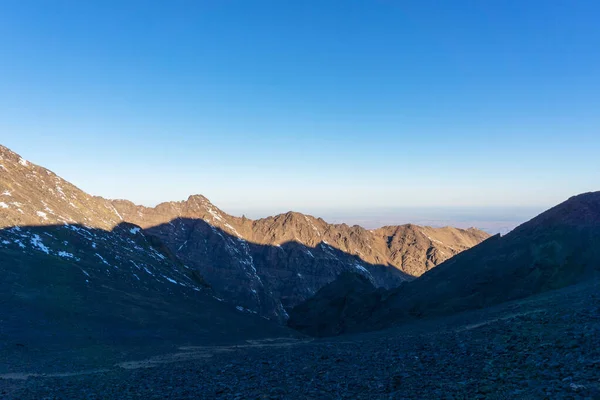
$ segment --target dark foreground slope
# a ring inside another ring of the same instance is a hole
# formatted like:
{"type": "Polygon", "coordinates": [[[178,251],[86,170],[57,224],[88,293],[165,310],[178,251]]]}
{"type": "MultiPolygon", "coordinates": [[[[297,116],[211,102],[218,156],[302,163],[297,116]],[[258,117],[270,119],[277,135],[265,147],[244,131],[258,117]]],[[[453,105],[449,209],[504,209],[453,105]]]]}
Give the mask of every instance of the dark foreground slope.
{"type": "MultiPolygon", "coordinates": [[[[68,366],[90,366],[116,362],[127,354],[153,352],[187,344],[208,345],[237,342],[241,340],[295,335],[289,331],[242,308],[238,309],[215,298],[200,275],[180,262],[138,228],[124,223],[109,231],[76,225],[29,227],[16,227],[0,230],[0,360],[0,373],[10,373],[24,364],[34,371],[47,368],[53,354],[60,354],[68,366]]],[[[65,365],[51,365],[59,369],[65,365]]]]}
{"type": "Polygon", "coordinates": [[[54,369],[110,365],[133,354],[150,354],[188,344],[201,345],[227,344],[266,337],[297,336],[297,333],[268,321],[239,304],[228,304],[218,297],[200,273],[177,257],[159,238],[124,220],[109,201],[89,195],[44,168],[32,164],[0,145],[0,374],[12,373],[24,365],[34,371],[54,369]],[[52,362],[59,356],[63,363],[52,362]]]}
{"type": "MultiPolygon", "coordinates": [[[[461,311],[481,308],[567,286],[593,278],[600,272],[600,191],[576,196],[534,218],[503,237],[497,236],[490,238],[471,249],[461,253],[415,280],[385,293],[371,291],[365,294],[362,302],[354,302],[362,308],[366,304],[377,303],[368,311],[346,310],[333,316],[331,312],[303,312],[307,308],[297,307],[292,311],[291,324],[305,332],[325,334],[378,329],[415,318],[452,314],[461,311]]],[[[330,303],[332,303],[332,294],[328,293],[330,303]]],[[[340,292],[338,296],[343,298],[345,294],[340,292]]]]}
{"type": "MultiPolygon", "coordinates": [[[[433,319],[410,322],[388,330],[311,341],[252,341],[240,346],[184,347],[175,354],[167,354],[144,361],[139,358],[95,372],[61,368],[68,374],[39,376],[23,375],[9,377],[0,375],[0,396],[9,399],[228,399],[563,399],[600,399],[600,284],[596,280],[482,310],[433,319]]],[[[19,372],[29,373],[24,366],[19,372]]]]}

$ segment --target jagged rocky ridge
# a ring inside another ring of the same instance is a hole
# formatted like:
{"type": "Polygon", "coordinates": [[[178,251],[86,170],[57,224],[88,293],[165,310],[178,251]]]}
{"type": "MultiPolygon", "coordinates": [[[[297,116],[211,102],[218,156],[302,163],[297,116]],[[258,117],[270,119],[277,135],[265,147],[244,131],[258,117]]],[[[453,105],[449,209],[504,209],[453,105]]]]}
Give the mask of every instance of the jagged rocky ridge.
{"type": "MultiPolygon", "coordinates": [[[[489,237],[486,233],[475,229],[435,228],[407,225],[368,230],[355,226],[329,224],[319,218],[292,212],[259,220],[234,217],[221,211],[202,196],[190,196],[187,201],[163,203],[153,208],[139,206],[124,200],[109,200],[87,194],[50,171],[30,163],[8,149],[0,146],[0,228],[55,225],[54,229],[71,230],[81,241],[63,240],[60,245],[50,235],[6,230],[0,245],[13,250],[40,251],[76,264],[91,254],[101,263],[123,269],[139,277],[139,272],[152,271],[153,264],[172,263],[174,271],[184,271],[187,278],[208,283],[216,297],[225,299],[243,310],[281,321],[287,318],[286,310],[304,301],[343,272],[353,271],[363,275],[375,286],[390,289],[427,271],[449,258],[489,237]],[[88,246],[98,242],[94,235],[111,237],[101,253],[88,246]],[[138,263],[131,253],[144,258],[146,262],[138,263]]],[[[188,282],[168,272],[163,272],[165,282],[188,282]]]]}
{"type": "Polygon", "coordinates": [[[527,297],[550,290],[560,288],[598,277],[600,270],[600,191],[575,196],[523,224],[505,236],[497,235],[445,262],[421,277],[398,288],[382,292],[348,280],[323,289],[312,299],[296,307],[291,313],[290,325],[302,331],[317,335],[328,335],[387,327],[410,319],[451,314],[467,310],[483,308],[511,300],[527,297]],[[362,293],[361,300],[339,306],[340,300],[345,298],[349,292],[358,290],[362,293]],[[318,303],[321,309],[313,308],[318,303]]]}

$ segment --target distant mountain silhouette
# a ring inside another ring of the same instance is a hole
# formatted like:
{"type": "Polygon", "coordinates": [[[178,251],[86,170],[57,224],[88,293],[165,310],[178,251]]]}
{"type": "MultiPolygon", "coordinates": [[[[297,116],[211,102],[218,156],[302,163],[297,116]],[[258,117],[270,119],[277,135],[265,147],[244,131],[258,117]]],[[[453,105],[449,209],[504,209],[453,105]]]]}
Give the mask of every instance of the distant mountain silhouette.
{"type": "MultiPolygon", "coordinates": [[[[518,227],[504,237],[497,235],[447,261],[415,280],[383,294],[374,291],[364,294],[363,303],[372,303],[376,301],[367,314],[349,310],[336,314],[335,319],[328,311],[308,313],[302,305],[293,310],[291,324],[302,328],[306,332],[316,331],[316,326],[320,326],[319,332],[341,333],[331,326],[349,327],[345,331],[367,330],[386,327],[413,318],[450,314],[466,310],[481,308],[567,286],[597,276],[600,271],[600,191],[575,196],[518,227]]],[[[327,292],[327,302],[334,304],[336,296],[327,292]]],[[[343,298],[349,289],[345,288],[338,296],[343,298]]],[[[311,299],[312,303],[325,301],[322,299],[311,299]]]]}

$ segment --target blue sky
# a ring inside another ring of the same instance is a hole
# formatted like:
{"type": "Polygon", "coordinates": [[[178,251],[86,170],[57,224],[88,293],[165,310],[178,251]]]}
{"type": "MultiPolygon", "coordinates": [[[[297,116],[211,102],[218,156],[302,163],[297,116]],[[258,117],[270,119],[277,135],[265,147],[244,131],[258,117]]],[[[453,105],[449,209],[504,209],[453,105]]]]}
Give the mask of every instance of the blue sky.
{"type": "Polygon", "coordinates": [[[266,214],[291,210],[310,212],[373,210],[418,207],[542,207],[553,205],[576,193],[600,189],[600,24],[599,1],[397,1],[387,0],[353,1],[56,1],[6,0],[0,4],[0,142],[34,162],[47,167],[93,194],[128,199],[149,205],[199,192],[227,211],[266,214]]]}

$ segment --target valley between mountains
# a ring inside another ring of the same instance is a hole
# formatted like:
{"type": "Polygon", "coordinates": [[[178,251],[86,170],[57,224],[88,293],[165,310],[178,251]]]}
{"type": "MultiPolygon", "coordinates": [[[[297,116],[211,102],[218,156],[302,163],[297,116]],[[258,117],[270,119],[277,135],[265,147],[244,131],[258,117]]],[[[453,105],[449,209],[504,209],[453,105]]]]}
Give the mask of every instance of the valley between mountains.
{"type": "Polygon", "coordinates": [[[151,208],[89,195],[50,171],[0,145],[0,399],[410,399],[433,398],[456,399],[600,399],[600,191],[575,195],[504,235],[491,236],[477,229],[435,228],[409,224],[369,230],[294,212],[256,220],[229,215],[198,194],[183,201],[163,203],[151,208]]]}

